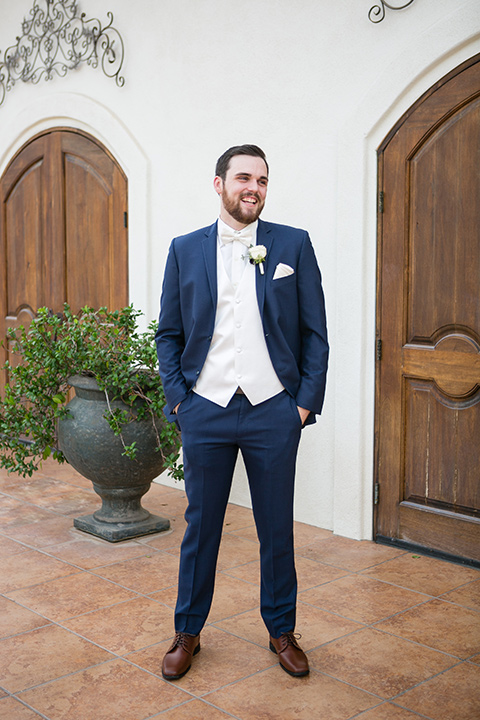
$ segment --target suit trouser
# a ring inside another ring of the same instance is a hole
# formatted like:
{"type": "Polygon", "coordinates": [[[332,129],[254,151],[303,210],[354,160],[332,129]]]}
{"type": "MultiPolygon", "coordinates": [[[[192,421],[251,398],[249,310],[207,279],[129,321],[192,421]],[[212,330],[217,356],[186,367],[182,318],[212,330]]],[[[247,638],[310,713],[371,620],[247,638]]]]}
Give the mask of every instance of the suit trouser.
{"type": "MultiPolygon", "coordinates": [[[[212,601],[218,552],[234,469],[239,449],[243,456],[249,483],[253,510],[260,546],[261,572],[261,615],[272,637],[294,630],[295,623],[297,586],[293,542],[293,500],[296,457],[301,430],[301,421],[294,399],[285,391],[254,407],[244,395],[236,394],[225,409],[192,392],[180,405],[178,419],[182,432],[185,480],[188,505],[185,517],[188,522],[181,548],[177,605],[175,612],[175,631],[198,634],[206,621],[212,601]]],[[[240,555],[237,563],[243,564],[240,555]]]]}

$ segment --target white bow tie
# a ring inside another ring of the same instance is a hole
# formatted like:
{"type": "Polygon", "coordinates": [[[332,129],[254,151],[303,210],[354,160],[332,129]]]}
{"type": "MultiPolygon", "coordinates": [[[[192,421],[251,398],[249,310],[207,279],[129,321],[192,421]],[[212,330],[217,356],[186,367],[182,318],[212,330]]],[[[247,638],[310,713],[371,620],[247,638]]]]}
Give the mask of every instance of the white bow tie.
{"type": "Polygon", "coordinates": [[[238,231],[228,228],[223,228],[220,235],[222,243],[226,244],[237,240],[244,244],[248,249],[252,244],[253,238],[253,234],[252,229],[248,228],[243,229],[238,231]]]}

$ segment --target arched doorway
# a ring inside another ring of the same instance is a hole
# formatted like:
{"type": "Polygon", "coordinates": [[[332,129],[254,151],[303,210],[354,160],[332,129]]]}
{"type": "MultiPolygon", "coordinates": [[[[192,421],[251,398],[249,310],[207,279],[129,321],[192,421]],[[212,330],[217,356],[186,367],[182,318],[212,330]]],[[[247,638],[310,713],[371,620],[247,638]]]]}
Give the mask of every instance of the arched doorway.
{"type": "Polygon", "coordinates": [[[414,546],[480,563],[480,170],[480,55],[476,55],[438,82],[401,118],[379,147],[379,179],[376,402],[376,480],[377,498],[375,528],[377,540],[414,546]]]}
{"type": "MultiPolygon", "coordinates": [[[[39,307],[46,306],[59,313],[67,301],[75,312],[84,306],[117,308],[128,304],[127,178],[110,153],[93,137],[74,129],[54,128],[30,140],[11,160],[0,181],[0,269],[2,284],[0,299],[0,339],[5,339],[8,328],[28,324],[39,307]]],[[[6,358],[4,348],[2,360],[6,358]]]]}

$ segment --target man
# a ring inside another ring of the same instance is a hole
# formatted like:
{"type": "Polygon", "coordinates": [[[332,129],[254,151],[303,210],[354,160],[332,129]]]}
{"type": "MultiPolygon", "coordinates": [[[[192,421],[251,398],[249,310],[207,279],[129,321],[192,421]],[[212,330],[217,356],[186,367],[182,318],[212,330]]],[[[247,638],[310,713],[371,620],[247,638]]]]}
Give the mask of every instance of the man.
{"type": "Polygon", "coordinates": [[[172,241],[166,266],[156,344],[167,403],[167,417],[176,421],[182,432],[188,523],[181,549],[174,641],[162,663],[163,678],[177,680],[190,669],[192,657],[200,651],[200,633],[210,610],[220,538],[237,454],[241,450],[247,472],[260,547],[261,569],[261,614],[270,635],[270,649],[278,655],[281,667],[295,678],[309,674],[308,660],[294,636],[297,588],[293,544],[293,498],[296,455],[302,427],[313,422],[323,405],[328,354],[324,301],[319,270],[308,234],[304,231],[258,220],[266,199],[269,169],[263,151],[252,144],[229,148],[217,161],[214,187],[220,198],[220,215],[217,223],[172,241]]]}

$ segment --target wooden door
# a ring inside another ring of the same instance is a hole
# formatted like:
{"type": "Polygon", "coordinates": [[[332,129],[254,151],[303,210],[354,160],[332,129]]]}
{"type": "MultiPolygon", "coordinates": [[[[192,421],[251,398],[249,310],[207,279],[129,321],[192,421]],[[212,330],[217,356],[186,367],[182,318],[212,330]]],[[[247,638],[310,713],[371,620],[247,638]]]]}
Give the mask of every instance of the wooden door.
{"type": "Polygon", "coordinates": [[[379,148],[379,187],[384,211],[379,213],[376,407],[376,479],[378,494],[376,513],[376,538],[381,541],[399,541],[470,560],[480,561],[480,54],[467,62],[439,82],[408,111],[379,148]]]}
{"type": "MultiPolygon", "coordinates": [[[[12,160],[0,180],[0,271],[2,282],[0,292],[0,339],[5,339],[7,328],[29,323],[39,307],[47,306],[55,312],[62,311],[64,302],[68,302],[74,312],[87,305],[97,308],[106,304],[111,310],[128,304],[127,181],[121,169],[105,148],[90,136],[69,129],[55,129],[34,138],[23,147],[12,160]]],[[[2,366],[6,356],[5,348],[0,358],[2,366]]],[[[2,377],[1,388],[6,380],[2,377]]]]}

